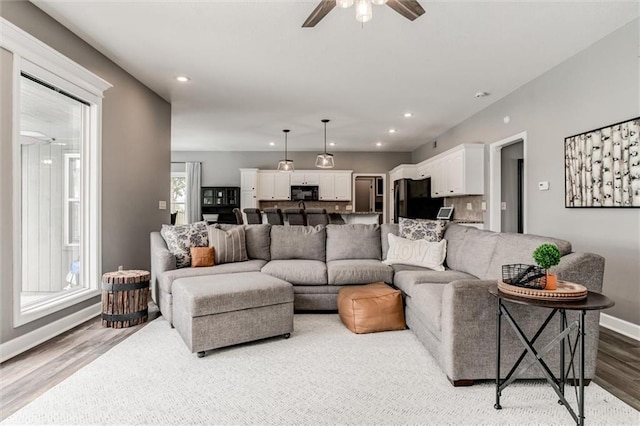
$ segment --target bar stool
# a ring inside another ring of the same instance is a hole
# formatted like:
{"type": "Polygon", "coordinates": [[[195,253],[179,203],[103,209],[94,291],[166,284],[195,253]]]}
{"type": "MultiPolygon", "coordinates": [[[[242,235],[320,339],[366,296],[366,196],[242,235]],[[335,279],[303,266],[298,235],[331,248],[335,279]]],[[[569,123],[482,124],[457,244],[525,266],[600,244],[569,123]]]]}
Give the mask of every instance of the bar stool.
{"type": "Polygon", "coordinates": [[[262,215],[259,209],[255,208],[246,208],[242,211],[245,213],[248,225],[249,224],[262,224],[262,215]]]}
{"type": "Polygon", "coordinates": [[[325,208],[311,208],[305,210],[307,217],[307,223],[309,226],[324,225],[329,225],[329,217],[325,208]]]}
{"type": "Polygon", "coordinates": [[[244,223],[242,213],[239,208],[235,208],[231,211],[234,213],[236,220],[236,224],[241,225],[244,223]]]}
{"type": "Polygon", "coordinates": [[[277,208],[265,208],[264,211],[267,217],[267,222],[272,225],[284,225],[284,221],[283,216],[281,209],[277,208]]]}
{"type": "Polygon", "coordinates": [[[307,218],[304,209],[299,209],[295,208],[293,209],[285,209],[284,212],[287,218],[289,225],[293,226],[298,225],[307,226],[307,218]]]}

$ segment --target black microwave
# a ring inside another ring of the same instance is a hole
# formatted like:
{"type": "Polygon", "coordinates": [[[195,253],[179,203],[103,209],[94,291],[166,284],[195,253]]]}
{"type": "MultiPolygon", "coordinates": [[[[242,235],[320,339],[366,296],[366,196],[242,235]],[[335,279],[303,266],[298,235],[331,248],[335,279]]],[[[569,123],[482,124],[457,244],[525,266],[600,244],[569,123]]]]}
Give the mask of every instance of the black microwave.
{"type": "Polygon", "coordinates": [[[318,201],[318,186],[291,186],[291,200],[298,201],[318,201]]]}

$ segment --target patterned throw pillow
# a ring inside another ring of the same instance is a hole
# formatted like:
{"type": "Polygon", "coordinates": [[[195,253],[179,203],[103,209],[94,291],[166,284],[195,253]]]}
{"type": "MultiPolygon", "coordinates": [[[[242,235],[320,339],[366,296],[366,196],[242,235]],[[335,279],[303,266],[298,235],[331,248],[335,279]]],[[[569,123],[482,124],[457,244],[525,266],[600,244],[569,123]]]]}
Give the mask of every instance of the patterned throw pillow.
{"type": "Polygon", "coordinates": [[[438,242],[431,242],[423,240],[413,240],[405,239],[389,233],[389,249],[386,260],[383,262],[388,265],[399,264],[411,265],[428,268],[437,271],[444,271],[443,263],[446,257],[446,247],[447,241],[444,239],[438,242]]]}
{"type": "Polygon", "coordinates": [[[190,247],[191,263],[191,267],[209,267],[214,266],[214,247],[190,247]]]}
{"type": "Polygon", "coordinates": [[[176,258],[176,268],[190,267],[191,263],[190,247],[204,247],[208,246],[208,240],[207,225],[205,221],[184,225],[173,226],[164,224],[162,225],[161,234],[165,241],[169,250],[176,258]]]}
{"type": "Polygon", "coordinates": [[[399,231],[400,237],[412,240],[420,240],[422,239],[433,242],[439,242],[443,238],[446,225],[446,221],[423,219],[414,219],[400,218],[399,223],[399,231]]]}
{"type": "Polygon", "coordinates": [[[222,230],[216,225],[212,225],[208,227],[209,239],[209,245],[214,248],[214,263],[217,265],[225,263],[239,262],[248,260],[246,248],[245,233],[244,226],[237,226],[227,231],[222,230]]]}

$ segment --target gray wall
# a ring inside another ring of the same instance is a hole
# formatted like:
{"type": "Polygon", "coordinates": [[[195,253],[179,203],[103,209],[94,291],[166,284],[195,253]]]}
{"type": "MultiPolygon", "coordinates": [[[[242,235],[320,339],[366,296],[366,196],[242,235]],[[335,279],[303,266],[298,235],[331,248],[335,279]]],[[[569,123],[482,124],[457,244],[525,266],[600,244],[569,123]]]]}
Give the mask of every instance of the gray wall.
{"type": "Polygon", "coordinates": [[[518,219],[517,215],[518,187],[518,164],[517,160],[523,158],[523,143],[519,142],[505,147],[501,150],[501,200],[506,203],[506,210],[501,211],[501,232],[517,232],[518,219]]]}
{"type": "MultiPolygon", "coordinates": [[[[200,161],[202,165],[202,186],[240,186],[240,175],[239,168],[254,168],[275,170],[279,161],[283,156],[283,151],[244,151],[230,152],[208,151],[172,151],[170,160],[175,162],[192,161],[200,161]]],[[[400,164],[411,162],[411,153],[407,152],[335,152],[335,170],[352,170],[356,173],[385,173],[400,164]]],[[[288,158],[293,160],[296,170],[315,170],[316,152],[288,152],[288,158]]],[[[181,170],[181,165],[173,164],[172,168],[176,171],[181,170]]]]}
{"type": "MultiPolygon", "coordinates": [[[[171,105],[28,1],[2,2],[1,16],[111,83],[113,87],[105,92],[103,103],[102,142],[102,271],[112,271],[120,264],[127,268],[148,269],[150,265],[149,244],[149,231],[160,229],[161,223],[169,223],[169,211],[158,211],[158,200],[169,200],[171,105]]],[[[0,342],[5,342],[100,301],[98,297],[17,328],[12,327],[13,298],[11,205],[12,201],[11,174],[11,54],[3,50],[0,80],[0,116],[2,129],[0,187],[0,342]]]]}
{"type": "Polygon", "coordinates": [[[640,209],[570,209],[564,208],[564,158],[563,143],[565,137],[635,117],[640,115],[639,21],[635,20],[478,113],[438,137],[438,150],[431,149],[432,143],[427,143],[412,153],[413,162],[418,162],[461,143],[474,142],[491,143],[525,131],[528,137],[526,151],[526,202],[527,232],[558,237],[572,241],[574,251],[599,253],[606,258],[604,293],[615,300],[617,306],[604,312],[636,324],[640,324],[640,209]],[[537,188],[538,181],[550,181],[550,190],[541,192],[537,188]],[[502,119],[508,114],[512,120],[506,125],[502,119]]]}

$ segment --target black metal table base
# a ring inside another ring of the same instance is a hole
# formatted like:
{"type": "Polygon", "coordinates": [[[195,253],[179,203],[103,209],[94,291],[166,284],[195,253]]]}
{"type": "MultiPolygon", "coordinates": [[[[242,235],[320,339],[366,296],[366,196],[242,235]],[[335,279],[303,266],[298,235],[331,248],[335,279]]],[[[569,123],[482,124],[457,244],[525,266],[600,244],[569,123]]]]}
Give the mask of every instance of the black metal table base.
{"type": "Polygon", "coordinates": [[[579,319],[567,324],[566,310],[562,308],[554,308],[532,338],[528,339],[509,311],[504,305],[501,297],[498,297],[497,324],[496,382],[496,396],[495,409],[502,409],[500,399],[502,391],[533,365],[538,365],[547,381],[559,398],[558,404],[564,405],[576,423],[580,426],[584,426],[584,377],[585,355],[584,339],[585,329],[585,310],[579,310],[579,319]],[[525,348],[505,378],[500,380],[501,348],[501,326],[503,316],[512,328],[525,348]],[[560,314],[561,332],[539,351],[533,346],[539,337],[557,313],[560,314]],[[557,379],[543,358],[556,344],[560,344],[560,377],[557,379]],[[577,413],[571,406],[565,397],[565,389],[568,373],[572,373],[574,384],[577,379],[579,384],[576,389],[577,413]],[[565,367],[565,342],[569,345],[570,363],[565,367]],[[580,353],[577,378],[575,360],[578,345],[580,353]],[[571,339],[571,333],[577,329],[577,335],[572,343],[571,339]],[[527,353],[531,355],[528,362],[523,364],[527,353]]]}

